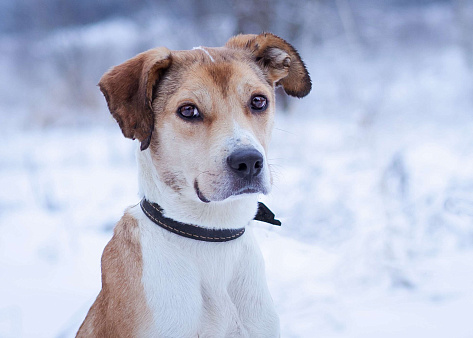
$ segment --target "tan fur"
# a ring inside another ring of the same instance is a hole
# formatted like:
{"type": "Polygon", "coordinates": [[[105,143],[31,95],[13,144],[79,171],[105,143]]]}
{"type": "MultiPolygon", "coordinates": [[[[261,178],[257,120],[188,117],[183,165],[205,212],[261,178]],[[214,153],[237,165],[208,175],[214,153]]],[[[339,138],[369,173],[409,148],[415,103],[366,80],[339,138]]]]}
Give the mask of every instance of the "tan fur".
{"type": "MultiPolygon", "coordinates": [[[[224,48],[200,48],[189,51],[170,51],[163,47],[144,52],[105,73],[100,81],[99,86],[107,101],[110,112],[117,121],[125,137],[140,140],[142,152],[138,154],[140,187],[147,198],[160,204],[176,220],[210,228],[221,227],[224,219],[227,227],[246,226],[256,211],[256,193],[268,193],[271,185],[270,169],[265,158],[273,124],[275,105],[274,87],[281,85],[289,95],[300,97],[307,95],[311,87],[310,78],[301,59],[293,47],[283,40],[271,34],[241,35],[229,40],[224,48]],[[264,166],[252,193],[242,192],[241,181],[235,180],[227,161],[231,152],[246,148],[254,149],[264,156],[264,166]],[[191,121],[179,116],[176,111],[185,104],[197,107],[203,118],[191,121]],[[250,102],[253,96],[265,96],[268,101],[267,110],[259,112],[251,111],[250,102]],[[227,202],[214,204],[234,197],[235,209],[227,210],[227,202]]],[[[146,298],[147,291],[152,293],[157,279],[146,277],[160,272],[159,266],[151,265],[143,271],[146,262],[153,259],[153,248],[161,243],[145,235],[143,215],[126,213],[115,228],[113,237],[105,249],[102,258],[102,289],[78,332],[77,337],[135,337],[149,335],[153,330],[153,317],[156,313],[156,296],[146,298]]],[[[277,317],[272,306],[267,303],[251,307],[255,311],[248,316],[251,323],[259,306],[265,309],[257,314],[266,320],[265,325],[276,325],[277,317]]],[[[269,292],[263,287],[253,291],[270,303],[269,292]]],[[[263,278],[260,273],[252,273],[245,281],[255,278],[260,282],[263,278]]],[[[205,252],[213,250],[212,244],[201,245],[205,252]]],[[[254,254],[256,266],[261,268],[262,264],[254,254]]],[[[159,312],[169,308],[158,307],[159,312]]],[[[245,234],[248,241],[253,243],[251,238],[245,234]]]]}
{"type": "MultiPolygon", "coordinates": [[[[146,149],[149,145],[154,127],[154,111],[152,106],[154,87],[159,81],[162,74],[177,58],[188,65],[195,63],[209,63],[208,57],[201,51],[190,51],[172,52],[163,46],[142,53],[120,65],[113,68],[102,77],[99,83],[100,88],[106,98],[110,111],[118,123],[125,137],[140,140],[142,150],[146,149]]],[[[229,63],[237,59],[241,61],[255,61],[259,64],[262,74],[272,87],[280,85],[290,96],[303,97],[311,91],[311,81],[305,66],[296,50],[284,40],[270,33],[266,33],[258,35],[239,35],[230,39],[224,48],[212,48],[220,52],[215,55],[217,61],[223,61],[222,66],[208,68],[214,82],[225,94],[228,87],[226,83],[228,79],[225,69],[229,63]],[[240,53],[230,53],[228,49],[236,50],[240,53]]]]}
{"type": "Polygon", "coordinates": [[[143,264],[142,259],[138,225],[135,219],[126,212],[115,228],[114,235],[105,248],[102,257],[102,289],[79,330],[77,337],[135,337],[140,335],[138,329],[145,329],[152,319],[151,315],[147,306],[141,281],[143,264]]]}
{"type": "MultiPolygon", "coordinates": [[[[163,177],[172,177],[168,185],[176,191],[175,181],[184,181],[180,172],[186,167],[186,172],[207,173],[199,176],[198,182],[204,195],[211,197],[218,188],[212,183],[218,174],[219,166],[224,166],[226,148],[215,148],[223,143],[218,141],[232,134],[235,120],[241,127],[252,132],[266,152],[270,137],[274,112],[274,91],[264,78],[263,72],[258,68],[254,69],[244,60],[248,57],[246,53],[234,54],[231,62],[226,62],[224,57],[231,53],[224,50],[210,50],[217,64],[209,64],[204,67],[198,63],[189,63],[189,53],[200,54],[198,50],[190,52],[174,52],[172,65],[157,89],[157,97],[163,100],[155,100],[153,109],[157,112],[156,129],[158,131],[151,141],[150,148],[155,166],[163,177]],[[186,103],[194,103],[205,116],[203,122],[187,123],[176,117],[176,108],[186,103]],[[268,98],[270,106],[265,113],[256,114],[249,111],[248,102],[252,94],[262,94],[268,98]],[[219,163],[202,161],[201,158],[215,158],[219,163]],[[165,173],[174,162],[173,174],[165,173]],[[186,76],[181,76],[179,69],[185,68],[186,76]],[[235,107],[241,107],[246,114],[242,114],[235,107]],[[229,92],[228,88],[237,89],[229,92]],[[183,157],[186,163],[182,164],[183,157]],[[169,92],[174,87],[175,91],[169,92]],[[172,138],[172,143],[167,141],[172,138]]],[[[195,182],[186,182],[191,187],[195,182]]]]}

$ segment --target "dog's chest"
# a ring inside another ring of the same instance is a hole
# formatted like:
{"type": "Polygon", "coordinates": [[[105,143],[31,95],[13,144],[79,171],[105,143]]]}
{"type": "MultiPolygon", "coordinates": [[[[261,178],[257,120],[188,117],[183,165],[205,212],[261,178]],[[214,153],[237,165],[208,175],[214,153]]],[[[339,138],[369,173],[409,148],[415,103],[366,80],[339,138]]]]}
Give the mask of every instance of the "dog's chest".
{"type": "Polygon", "coordinates": [[[178,237],[145,221],[141,223],[141,239],[143,259],[143,273],[142,280],[147,301],[153,315],[155,332],[150,332],[150,336],[154,335],[159,336],[190,337],[198,334],[202,337],[247,337],[248,333],[242,324],[241,292],[251,286],[247,285],[252,278],[246,278],[251,271],[257,268],[258,262],[250,259],[253,241],[245,235],[237,240],[223,243],[212,243],[196,241],[178,237]]]}

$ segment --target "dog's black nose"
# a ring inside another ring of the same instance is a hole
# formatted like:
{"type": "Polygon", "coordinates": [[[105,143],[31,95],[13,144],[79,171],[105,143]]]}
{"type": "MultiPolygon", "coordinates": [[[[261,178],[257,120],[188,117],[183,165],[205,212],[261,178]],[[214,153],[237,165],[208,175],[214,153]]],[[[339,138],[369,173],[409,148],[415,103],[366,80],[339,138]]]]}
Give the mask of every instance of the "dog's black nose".
{"type": "Polygon", "coordinates": [[[232,152],[232,154],[227,157],[227,162],[232,171],[242,178],[250,180],[253,177],[258,175],[261,171],[263,167],[263,157],[261,153],[255,149],[243,149],[232,152]]]}

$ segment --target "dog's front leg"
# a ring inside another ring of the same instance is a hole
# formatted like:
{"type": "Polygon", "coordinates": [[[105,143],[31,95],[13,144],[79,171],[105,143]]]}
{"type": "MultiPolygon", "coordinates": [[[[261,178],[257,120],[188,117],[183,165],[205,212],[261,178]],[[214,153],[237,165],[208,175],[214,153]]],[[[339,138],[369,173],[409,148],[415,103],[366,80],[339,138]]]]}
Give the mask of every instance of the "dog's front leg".
{"type": "MultiPolygon", "coordinates": [[[[147,337],[197,337],[201,329],[203,302],[201,291],[201,280],[194,259],[180,250],[173,242],[167,240],[162,234],[165,231],[157,227],[141,215],[141,237],[143,261],[143,268],[142,281],[148,305],[153,315],[153,324],[151,330],[147,333],[147,337]]],[[[139,210],[134,212],[139,214],[139,210]]]]}
{"type": "Polygon", "coordinates": [[[268,288],[266,280],[264,262],[262,254],[253,236],[251,229],[247,229],[246,237],[247,243],[244,250],[237,273],[229,288],[230,295],[239,312],[239,316],[250,337],[280,337],[280,333],[279,318],[276,312],[275,307],[268,288]]]}

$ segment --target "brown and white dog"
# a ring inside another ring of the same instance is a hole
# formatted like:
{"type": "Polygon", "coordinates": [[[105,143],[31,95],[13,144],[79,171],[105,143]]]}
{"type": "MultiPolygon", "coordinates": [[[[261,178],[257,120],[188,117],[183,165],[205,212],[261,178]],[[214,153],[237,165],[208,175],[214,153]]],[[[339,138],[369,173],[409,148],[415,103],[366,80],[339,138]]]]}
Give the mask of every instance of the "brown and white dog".
{"type": "Polygon", "coordinates": [[[279,320],[266,284],[263,258],[249,226],[258,209],[258,195],[268,193],[272,182],[267,153],[275,111],[275,86],[282,86],[287,94],[298,97],[306,96],[312,87],[309,75],[299,55],[291,45],[275,35],[264,33],[260,35],[239,35],[230,39],[223,48],[199,47],[189,51],[171,51],[163,47],[144,52],[105,73],[99,83],[111,113],[118,123],[125,137],[139,140],[141,145],[137,153],[140,193],[163,218],[162,222],[153,218],[141,204],[128,208],[115,228],[113,237],[106,247],[102,257],[102,289],[79,330],[77,337],[279,337],[279,320]],[[184,235],[185,231],[169,231],[167,221],[210,233],[242,231],[219,242],[184,235]]]}

